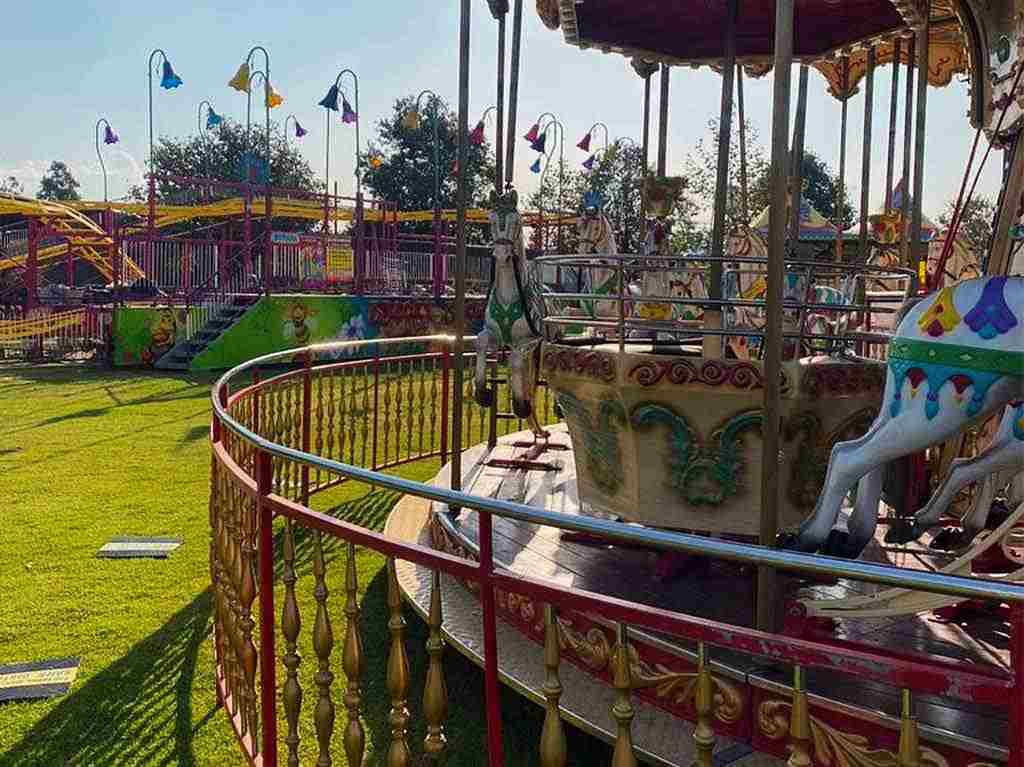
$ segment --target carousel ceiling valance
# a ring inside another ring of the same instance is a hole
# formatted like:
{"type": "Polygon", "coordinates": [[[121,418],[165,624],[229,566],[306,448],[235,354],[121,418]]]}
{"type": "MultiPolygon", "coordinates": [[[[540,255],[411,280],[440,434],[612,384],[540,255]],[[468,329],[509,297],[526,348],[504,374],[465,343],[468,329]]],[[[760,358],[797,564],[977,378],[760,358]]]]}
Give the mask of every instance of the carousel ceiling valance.
{"type": "MultiPolygon", "coordinates": [[[[719,71],[723,49],[723,32],[726,22],[725,0],[537,0],[537,12],[548,27],[562,30],[566,41],[579,47],[619,53],[644,61],[693,66],[707,65],[719,71]]],[[[877,65],[890,64],[895,57],[896,39],[902,37],[900,62],[908,62],[910,31],[906,24],[918,21],[916,3],[888,0],[796,0],[795,57],[812,64],[828,80],[830,92],[839,99],[854,95],[867,70],[867,43],[875,46],[877,65]],[[844,79],[843,56],[850,62],[844,79]]],[[[948,85],[954,75],[968,72],[969,63],[962,30],[950,0],[932,0],[928,80],[934,86],[948,85]]],[[[774,29],[774,3],[769,0],[742,0],[737,36],[737,55],[749,76],[758,77],[770,72],[774,29]]]]}

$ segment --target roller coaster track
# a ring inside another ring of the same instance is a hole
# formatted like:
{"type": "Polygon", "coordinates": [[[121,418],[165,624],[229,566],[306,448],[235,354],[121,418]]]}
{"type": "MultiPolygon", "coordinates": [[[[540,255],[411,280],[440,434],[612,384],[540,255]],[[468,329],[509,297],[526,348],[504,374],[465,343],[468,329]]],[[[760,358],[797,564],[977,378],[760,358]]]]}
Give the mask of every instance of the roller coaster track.
{"type": "MultiPolygon", "coordinates": [[[[113,268],[109,255],[114,242],[106,231],[76,208],[66,204],[6,195],[0,195],[0,215],[17,215],[33,219],[46,227],[52,235],[61,238],[64,242],[40,248],[38,252],[38,265],[44,266],[66,255],[69,250],[91,263],[108,279],[113,278],[113,268]]],[[[12,269],[25,269],[28,252],[15,254],[5,254],[0,257],[0,272],[12,269]]],[[[125,259],[125,269],[139,278],[144,276],[142,270],[129,259],[125,259]]]]}

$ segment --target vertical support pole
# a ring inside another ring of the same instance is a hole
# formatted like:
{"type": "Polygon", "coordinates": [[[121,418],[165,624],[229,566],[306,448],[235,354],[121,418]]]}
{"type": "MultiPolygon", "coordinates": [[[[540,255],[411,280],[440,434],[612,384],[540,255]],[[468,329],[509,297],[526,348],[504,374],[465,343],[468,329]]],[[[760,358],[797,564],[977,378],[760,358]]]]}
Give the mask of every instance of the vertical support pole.
{"type": "Polygon", "coordinates": [[[28,235],[26,265],[24,280],[26,291],[25,309],[27,313],[38,305],[38,253],[39,223],[31,217],[28,221],[28,235]]]}
{"type": "Polygon", "coordinates": [[[795,252],[799,242],[800,230],[800,212],[803,188],[802,181],[803,162],[805,139],[809,68],[806,64],[801,64],[799,71],[797,106],[794,120],[793,140],[790,155],[791,164],[790,171],[789,233],[791,245],[795,252]]]}
{"type": "Polygon", "coordinates": [[[917,96],[915,133],[914,184],[913,207],[909,240],[911,266],[915,270],[914,291],[918,291],[925,281],[925,273],[927,262],[927,247],[921,248],[922,214],[922,203],[924,176],[925,129],[926,121],[929,57],[930,5],[926,3],[925,21],[917,30],[917,96]]]}
{"type": "Polygon", "coordinates": [[[743,83],[744,78],[742,64],[736,64],[736,80],[739,136],[740,168],[740,193],[741,217],[744,224],[750,224],[748,176],[747,171],[745,111],[743,83]]]}
{"type": "MultiPolygon", "coordinates": [[[[716,301],[721,299],[727,201],[729,186],[729,174],[733,104],[733,92],[735,76],[736,38],[736,26],[738,10],[738,0],[726,0],[726,24],[724,46],[725,53],[722,63],[722,78],[715,193],[714,201],[711,252],[709,297],[716,301]]],[[[703,337],[703,356],[707,359],[722,357],[722,335],[708,335],[703,337]]],[[[710,330],[722,330],[722,309],[716,305],[706,307],[704,311],[704,327],[710,330]]]]}
{"type": "Polygon", "coordinates": [[[866,263],[868,256],[868,217],[870,202],[870,187],[873,111],[874,77],[876,62],[876,49],[872,44],[867,51],[867,71],[865,81],[865,93],[863,139],[862,168],[859,235],[858,244],[858,262],[866,263]]]}
{"type": "Polygon", "coordinates": [[[910,187],[912,176],[912,146],[914,103],[914,65],[916,53],[916,39],[912,36],[908,41],[904,112],[902,179],[902,192],[900,226],[900,264],[905,267],[910,265],[911,256],[908,236],[910,216],[910,187]]]}
{"type": "Polygon", "coordinates": [[[154,265],[155,213],[155,180],[154,169],[152,163],[152,150],[151,148],[150,167],[150,172],[148,180],[147,205],[147,236],[146,259],[148,262],[146,272],[146,278],[152,281],[152,272],[154,265]]]}
{"type": "Polygon", "coordinates": [[[1013,692],[1010,698],[1010,719],[1007,731],[1009,739],[1008,745],[1009,755],[1008,767],[1024,767],[1024,603],[1014,603],[1011,608],[1012,631],[1011,636],[1011,666],[1014,682],[1013,692]]]}
{"type": "MultiPolygon", "coordinates": [[[[782,331],[782,292],[784,273],[786,217],[785,213],[791,85],[791,67],[793,59],[793,30],[794,0],[777,0],[776,4],[771,175],[771,192],[767,273],[766,320],[764,343],[764,412],[765,416],[762,467],[760,544],[773,547],[778,532],[779,496],[780,491],[778,458],[780,450],[781,416],[780,412],[782,331]]],[[[772,567],[763,566],[758,569],[757,600],[757,627],[762,630],[772,630],[775,625],[776,572],[772,567]]]]}
{"type": "Polygon", "coordinates": [[[894,178],[894,171],[899,90],[899,77],[902,46],[902,38],[898,38],[893,42],[894,48],[892,67],[889,114],[889,135],[885,195],[885,213],[890,214],[892,207],[892,190],[894,178]]]}
{"type": "Polygon", "coordinates": [[[659,137],[657,164],[657,174],[663,176],[667,173],[667,146],[669,103],[670,69],[668,65],[662,64],[660,71],[659,137]]]}
{"type": "Polygon", "coordinates": [[[260,668],[262,741],[262,764],[266,767],[277,767],[276,661],[275,638],[273,513],[265,501],[271,492],[272,464],[271,456],[262,450],[257,455],[257,484],[259,515],[258,555],[259,559],[260,668]]]}
{"type": "Polygon", "coordinates": [[[509,105],[508,129],[506,147],[505,176],[506,185],[510,185],[513,181],[518,99],[518,89],[520,64],[523,6],[523,0],[514,0],[512,43],[512,48],[510,64],[509,105]]]}
{"type": "Polygon", "coordinates": [[[69,246],[66,254],[65,269],[66,274],[65,275],[66,283],[68,287],[74,287],[75,280],[74,273],[74,263],[73,248],[69,246]]]}
{"type": "Polygon", "coordinates": [[[848,104],[850,96],[849,69],[849,56],[844,52],[841,65],[842,69],[841,119],[840,136],[839,171],[837,189],[837,198],[835,204],[835,213],[833,217],[836,228],[835,261],[840,264],[843,260],[844,241],[843,232],[843,218],[846,195],[846,171],[848,124],[848,104]]]}
{"type": "Polygon", "coordinates": [[[435,300],[440,299],[442,291],[442,278],[443,274],[441,247],[441,227],[440,210],[436,201],[433,216],[433,240],[432,273],[432,292],[435,300]]]}
{"type": "Polygon", "coordinates": [[[365,285],[365,258],[366,244],[364,220],[365,212],[363,195],[361,191],[357,193],[355,215],[355,241],[353,251],[353,275],[356,295],[364,295],[365,285]]]}
{"type": "MultiPolygon", "coordinates": [[[[263,255],[262,276],[265,296],[270,296],[272,289],[273,271],[272,202],[272,185],[270,181],[268,172],[268,178],[266,188],[266,197],[264,222],[265,232],[265,246],[263,255]]],[[[270,161],[268,156],[268,167],[270,161]]]]}
{"type": "Polygon", "coordinates": [[[252,202],[251,181],[252,171],[250,167],[247,172],[248,173],[245,186],[244,199],[244,280],[243,284],[248,285],[250,277],[252,274],[252,253],[251,249],[252,231],[252,202]]]}
{"type": "MultiPolygon", "coordinates": [[[[495,191],[500,194],[503,190],[504,166],[504,130],[505,108],[505,74],[506,20],[507,11],[499,14],[497,21],[497,80],[496,113],[495,156],[495,191]]],[[[515,139],[510,135],[510,141],[515,139]]]]}

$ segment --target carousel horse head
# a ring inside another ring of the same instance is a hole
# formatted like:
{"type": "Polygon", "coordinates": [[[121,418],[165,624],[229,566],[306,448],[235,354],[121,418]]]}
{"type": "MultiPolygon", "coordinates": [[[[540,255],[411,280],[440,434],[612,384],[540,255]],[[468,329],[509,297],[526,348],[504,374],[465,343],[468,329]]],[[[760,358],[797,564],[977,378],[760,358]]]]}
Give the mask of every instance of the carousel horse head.
{"type": "Polygon", "coordinates": [[[610,224],[603,211],[603,200],[600,194],[592,190],[585,193],[581,215],[577,220],[576,228],[579,241],[578,252],[582,254],[595,253],[609,253],[615,250],[610,224]]]}
{"type": "Polygon", "coordinates": [[[514,190],[510,190],[504,194],[491,193],[490,202],[492,210],[489,216],[493,245],[493,251],[495,260],[498,265],[506,264],[516,255],[522,251],[522,220],[518,211],[518,193],[514,190]]]}

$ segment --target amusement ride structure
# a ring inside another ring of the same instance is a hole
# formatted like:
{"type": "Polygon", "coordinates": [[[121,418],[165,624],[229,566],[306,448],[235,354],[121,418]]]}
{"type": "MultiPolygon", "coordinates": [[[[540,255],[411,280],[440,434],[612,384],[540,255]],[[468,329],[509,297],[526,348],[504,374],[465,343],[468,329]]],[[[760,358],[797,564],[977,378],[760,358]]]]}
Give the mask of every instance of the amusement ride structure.
{"type": "MultiPolygon", "coordinates": [[[[547,225],[545,214],[521,214],[513,179],[524,2],[487,0],[497,27],[497,185],[488,211],[468,211],[468,181],[460,171],[451,254],[452,294],[446,297],[436,259],[424,280],[424,295],[452,301],[453,333],[381,339],[296,344],[235,366],[213,386],[210,562],[218,691],[246,759],[256,766],[370,759],[362,713],[368,688],[355,556],[359,546],[387,556],[387,725],[386,762],[394,767],[443,758],[447,745],[446,647],[483,667],[488,765],[503,765],[501,682],[544,707],[544,727],[530,764],[569,765],[564,720],[609,742],[611,764],[718,765],[785,762],[792,767],[1024,767],[1024,321],[1024,278],[1012,267],[1024,239],[1024,9],[1019,0],[700,1],[536,0],[537,14],[570,45],[625,56],[644,83],[643,248],[623,254],[595,191],[580,202],[577,253],[527,253],[523,229],[547,225]],[[668,176],[669,75],[703,65],[721,73],[721,130],[710,247],[702,254],[672,252],[673,213],[688,180],[668,176]],[[848,232],[826,220],[803,199],[801,168],[812,67],[839,103],[839,185],[844,187],[850,100],[865,93],[859,220],[848,232]],[[940,236],[924,215],[928,90],[960,74],[970,81],[969,121],[991,148],[971,153],[950,227],[940,236]],[[751,225],[728,231],[726,213],[734,100],[745,77],[773,77],[770,205],[751,225]],[[401,494],[382,533],[317,510],[318,493],[354,480],[401,494]],[[992,151],[1003,154],[1002,183],[992,237],[976,261],[965,254],[958,227],[992,151]],[[412,701],[403,599],[427,622],[423,701],[412,701]],[[892,66],[887,138],[874,139],[874,79],[881,66],[892,66]],[[492,253],[471,262],[465,227],[472,219],[489,223],[492,253]],[[660,105],[654,167],[647,167],[651,81],[660,71],[660,105]],[[487,287],[480,334],[467,336],[468,288],[487,287]],[[401,478],[395,468],[437,458],[441,469],[430,483],[401,478]],[[884,146],[884,206],[870,212],[876,148],[884,146]],[[409,736],[414,710],[426,723],[420,744],[409,736]],[[551,269],[577,277],[546,285],[539,276],[551,269]],[[511,13],[512,51],[506,89],[506,24],[511,13]],[[903,74],[902,147],[897,144],[903,74]],[[300,736],[310,721],[316,742],[300,736]]],[[[103,204],[102,224],[72,207],[0,197],[0,214],[18,212],[33,220],[25,254],[7,254],[31,287],[41,263],[75,254],[110,272],[115,293],[158,275],[160,257],[179,267],[163,284],[191,295],[194,262],[209,259],[201,282],[231,297],[292,287],[306,278],[268,229],[260,242],[250,232],[254,215],[322,220],[311,241],[328,264],[335,221],[353,219],[351,292],[370,291],[370,253],[399,254],[395,224],[404,217],[438,221],[448,212],[400,213],[395,204],[289,192],[248,180],[201,200],[207,181],[169,178],[197,195],[188,206],[157,206],[152,177],[148,205],[103,204]],[[158,236],[164,224],[242,216],[243,239],[158,236]],[[137,216],[126,228],[109,224],[113,210],[137,216]]],[[[468,138],[470,0],[461,0],[458,131],[468,138]]],[[[468,141],[461,141],[456,168],[467,168],[468,141]]]]}

